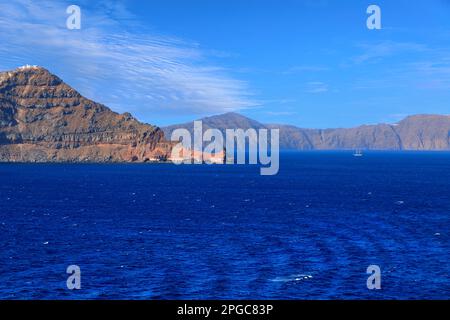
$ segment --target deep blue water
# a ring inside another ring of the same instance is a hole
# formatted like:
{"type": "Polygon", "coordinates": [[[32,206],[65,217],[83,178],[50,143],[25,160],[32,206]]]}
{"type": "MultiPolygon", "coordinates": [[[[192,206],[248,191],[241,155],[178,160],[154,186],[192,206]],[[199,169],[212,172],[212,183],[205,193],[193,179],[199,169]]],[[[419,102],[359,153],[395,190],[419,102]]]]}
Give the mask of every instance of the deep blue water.
{"type": "Polygon", "coordinates": [[[351,153],[283,153],[278,176],[259,176],[259,166],[153,165],[104,165],[0,164],[0,299],[6,299],[242,299],[450,299],[450,153],[368,153],[362,158],[352,157],[351,153]],[[373,264],[380,265],[382,274],[382,290],[371,291],[366,288],[366,268],[373,264]],[[66,267],[73,264],[81,266],[81,291],[71,291],[66,288],[66,267]]]}

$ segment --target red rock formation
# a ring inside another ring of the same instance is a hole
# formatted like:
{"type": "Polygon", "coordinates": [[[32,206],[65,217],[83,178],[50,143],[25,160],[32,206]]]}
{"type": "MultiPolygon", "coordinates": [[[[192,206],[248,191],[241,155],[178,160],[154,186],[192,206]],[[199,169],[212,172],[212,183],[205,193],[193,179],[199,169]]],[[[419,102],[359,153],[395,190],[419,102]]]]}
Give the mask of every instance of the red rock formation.
{"type": "Polygon", "coordinates": [[[142,162],[169,159],[174,143],[165,141],[163,132],[157,127],[141,123],[132,117],[129,113],[117,114],[105,106],[85,98],[57,77],[41,67],[23,67],[13,71],[0,73],[0,162],[142,162]]]}

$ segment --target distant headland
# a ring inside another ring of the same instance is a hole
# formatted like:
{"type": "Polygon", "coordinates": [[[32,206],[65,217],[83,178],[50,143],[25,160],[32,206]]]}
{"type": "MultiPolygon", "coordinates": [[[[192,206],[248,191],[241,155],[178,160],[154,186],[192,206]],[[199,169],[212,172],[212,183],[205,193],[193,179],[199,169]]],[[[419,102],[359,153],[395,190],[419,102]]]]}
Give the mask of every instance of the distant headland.
{"type": "MultiPolygon", "coordinates": [[[[264,124],[236,113],[226,113],[226,114],[209,117],[201,119],[204,129],[213,128],[221,130],[239,128],[246,129],[250,128],[259,129],[271,129],[278,128],[280,132],[280,149],[285,150],[356,150],[403,151],[450,151],[450,115],[412,115],[395,124],[362,125],[353,128],[319,129],[309,129],[283,124],[264,124]]],[[[192,131],[194,123],[190,122],[161,128],[169,138],[173,129],[182,128],[192,131]]]]}

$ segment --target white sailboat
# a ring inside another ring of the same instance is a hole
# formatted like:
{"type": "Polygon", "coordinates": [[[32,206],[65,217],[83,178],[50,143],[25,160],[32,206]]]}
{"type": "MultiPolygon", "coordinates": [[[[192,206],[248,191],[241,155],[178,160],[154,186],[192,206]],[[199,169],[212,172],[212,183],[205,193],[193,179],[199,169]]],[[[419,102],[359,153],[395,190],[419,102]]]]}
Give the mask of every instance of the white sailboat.
{"type": "Polygon", "coordinates": [[[362,151],[361,149],[357,149],[353,155],[355,157],[362,157],[363,155],[362,151]]]}

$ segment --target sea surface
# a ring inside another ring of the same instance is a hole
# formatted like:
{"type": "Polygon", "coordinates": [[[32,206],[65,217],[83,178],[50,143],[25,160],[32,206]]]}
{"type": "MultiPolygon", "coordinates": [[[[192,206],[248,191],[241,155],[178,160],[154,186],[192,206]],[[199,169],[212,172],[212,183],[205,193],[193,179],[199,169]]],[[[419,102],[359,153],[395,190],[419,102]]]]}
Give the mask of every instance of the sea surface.
{"type": "Polygon", "coordinates": [[[279,175],[261,177],[258,166],[232,165],[109,164],[0,164],[0,299],[450,299],[450,153],[365,153],[363,157],[353,157],[351,152],[308,152],[304,153],[282,153],[279,175]],[[381,269],[381,290],[369,290],[366,286],[368,265],[378,265],[381,269]],[[67,290],[68,265],[78,265],[81,270],[81,290],[67,290]]]}

